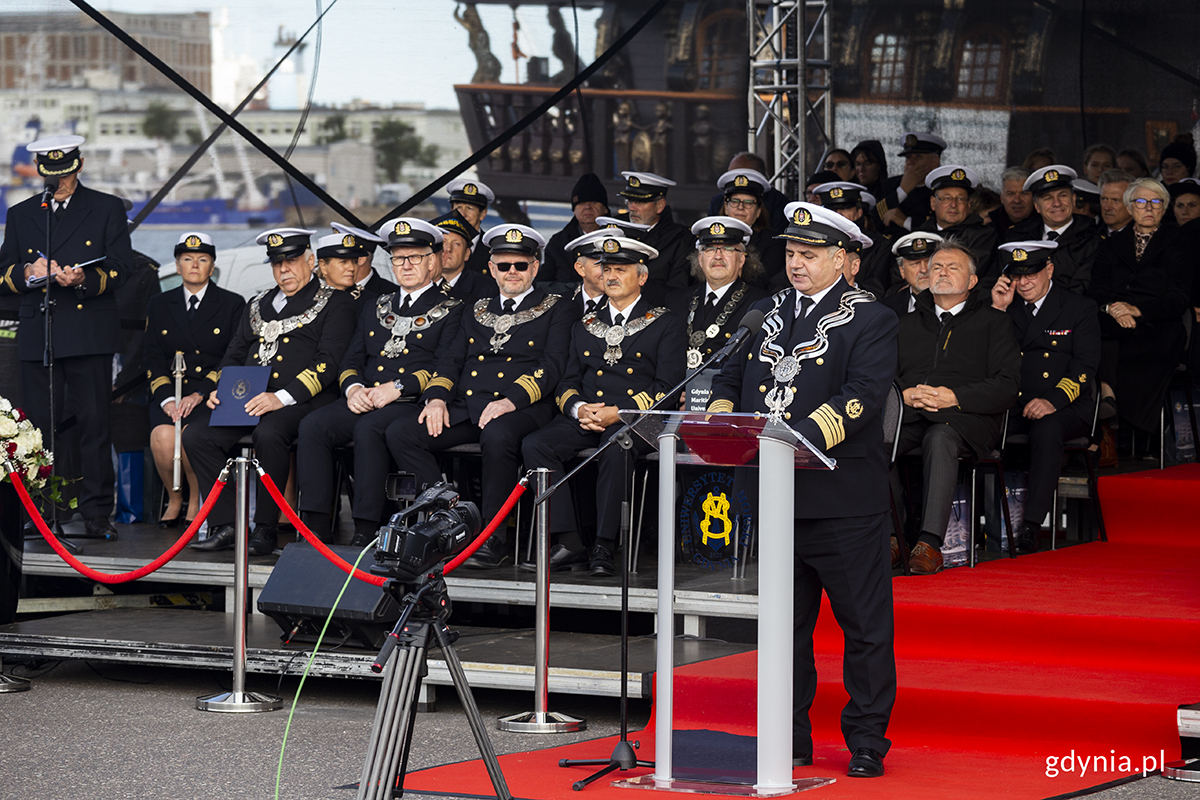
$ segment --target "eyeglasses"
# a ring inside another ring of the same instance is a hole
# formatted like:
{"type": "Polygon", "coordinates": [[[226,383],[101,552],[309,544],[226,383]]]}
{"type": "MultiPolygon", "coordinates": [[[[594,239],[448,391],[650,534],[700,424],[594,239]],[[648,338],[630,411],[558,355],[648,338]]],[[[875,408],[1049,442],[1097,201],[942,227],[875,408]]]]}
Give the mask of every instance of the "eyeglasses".
{"type": "Polygon", "coordinates": [[[832,161],[827,160],[824,164],[824,169],[831,170],[842,168],[850,167],[850,161],[844,160],[832,161]]]}
{"type": "Polygon", "coordinates": [[[416,266],[422,263],[424,259],[433,254],[433,252],[418,255],[398,256],[391,256],[390,261],[393,266],[402,266],[407,265],[416,266]]]}
{"type": "Polygon", "coordinates": [[[491,262],[499,272],[506,273],[513,268],[520,272],[526,272],[533,262],[531,261],[512,261],[510,262],[491,262]]]}
{"type": "Polygon", "coordinates": [[[1133,205],[1140,210],[1144,210],[1149,203],[1156,211],[1162,206],[1164,201],[1160,198],[1154,198],[1150,199],[1144,198],[1137,198],[1132,201],[1133,205]]]}
{"type": "Polygon", "coordinates": [[[942,196],[934,195],[935,199],[940,203],[948,205],[965,205],[969,204],[969,197],[949,196],[942,196]]]}
{"type": "Polygon", "coordinates": [[[700,252],[706,254],[711,255],[719,253],[730,255],[739,252],[744,252],[736,245],[707,245],[702,247],[700,252]]]}
{"type": "Polygon", "coordinates": [[[737,209],[744,209],[756,207],[758,204],[758,200],[753,198],[749,199],[725,199],[726,206],[727,205],[737,209]]]}

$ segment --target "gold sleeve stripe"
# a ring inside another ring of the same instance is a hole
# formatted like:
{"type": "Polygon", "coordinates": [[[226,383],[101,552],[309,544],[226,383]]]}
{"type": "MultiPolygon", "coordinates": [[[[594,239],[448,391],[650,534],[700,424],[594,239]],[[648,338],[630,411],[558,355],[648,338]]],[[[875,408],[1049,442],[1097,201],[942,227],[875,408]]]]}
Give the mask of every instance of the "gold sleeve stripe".
{"type": "Polygon", "coordinates": [[[1060,389],[1068,396],[1068,402],[1073,402],[1079,397],[1081,389],[1080,384],[1068,378],[1065,377],[1058,382],[1056,388],[1060,389]]]}
{"type": "Polygon", "coordinates": [[[654,402],[648,393],[643,391],[634,396],[633,399],[641,410],[645,410],[651,407],[654,402]]]}
{"type": "Polygon", "coordinates": [[[349,369],[342,372],[339,377],[339,384],[345,382],[348,378],[352,378],[357,376],[358,374],[357,370],[349,369]]]}
{"type": "Polygon", "coordinates": [[[171,383],[171,379],[167,377],[160,377],[151,381],[151,392],[155,392],[160,388],[164,386],[169,386],[171,383]]]}
{"type": "Polygon", "coordinates": [[[515,383],[527,392],[530,398],[531,404],[540,400],[542,394],[540,385],[537,382],[531,375],[521,375],[516,379],[515,383]]]}
{"type": "Polygon", "coordinates": [[[734,404],[731,400],[723,399],[711,401],[706,411],[717,413],[730,413],[734,411],[734,404]]]}
{"type": "Polygon", "coordinates": [[[322,388],[319,377],[316,372],[310,369],[306,369],[300,373],[297,377],[313,397],[319,394],[322,388]]]}
{"type": "Polygon", "coordinates": [[[413,374],[418,382],[420,390],[423,392],[429,384],[431,379],[431,373],[427,370],[420,370],[413,374]]]}
{"type": "Polygon", "coordinates": [[[579,396],[579,392],[572,388],[566,390],[563,394],[556,398],[556,404],[562,413],[567,413],[567,402],[573,397],[579,396]]]}
{"type": "Polygon", "coordinates": [[[7,286],[12,293],[18,293],[12,279],[12,274],[15,264],[6,270],[3,279],[3,284],[7,286]]]}
{"type": "Polygon", "coordinates": [[[108,275],[103,269],[95,268],[100,278],[100,286],[98,294],[103,294],[106,290],[108,275]]]}
{"type": "Polygon", "coordinates": [[[808,416],[820,427],[825,440],[825,447],[829,449],[844,441],[846,435],[842,417],[828,404],[823,404],[808,416]]]}
{"type": "Polygon", "coordinates": [[[214,383],[218,383],[220,378],[220,372],[216,371],[210,371],[205,377],[214,383]]]}
{"type": "Polygon", "coordinates": [[[429,381],[428,388],[437,387],[443,388],[448,391],[453,391],[454,383],[449,378],[437,376],[436,375],[429,381]]]}

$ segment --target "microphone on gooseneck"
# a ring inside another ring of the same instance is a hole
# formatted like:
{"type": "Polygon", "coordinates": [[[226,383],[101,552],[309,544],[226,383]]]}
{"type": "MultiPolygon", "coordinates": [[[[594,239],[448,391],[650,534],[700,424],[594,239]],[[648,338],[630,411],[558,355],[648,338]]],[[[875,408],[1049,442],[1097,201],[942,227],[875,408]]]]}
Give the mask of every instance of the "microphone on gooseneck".
{"type": "Polygon", "coordinates": [[[754,338],[762,328],[765,318],[764,314],[761,310],[753,309],[745,314],[741,320],[738,328],[729,341],[719,352],[713,366],[719,366],[731,356],[737,353],[746,341],[754,338]]]}

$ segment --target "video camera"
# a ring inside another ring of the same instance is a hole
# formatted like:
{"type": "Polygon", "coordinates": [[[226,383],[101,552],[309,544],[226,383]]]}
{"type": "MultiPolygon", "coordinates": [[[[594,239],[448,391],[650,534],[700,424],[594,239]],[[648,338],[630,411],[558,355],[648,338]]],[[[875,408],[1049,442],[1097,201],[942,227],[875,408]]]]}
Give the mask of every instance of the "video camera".
{"type": "Polygon", "coordinates": [[[370,567],[370,572],[407,583],[422,582],[427,574],[445,559],[459,553],[482,529],[481,515],[474,502],[460,502],[458,493],[445,482],[440,482],[424,490],[407,509],[392,516],[386,525],[379,530],[379,541],[375,553],[375,564],[370,567]]]}

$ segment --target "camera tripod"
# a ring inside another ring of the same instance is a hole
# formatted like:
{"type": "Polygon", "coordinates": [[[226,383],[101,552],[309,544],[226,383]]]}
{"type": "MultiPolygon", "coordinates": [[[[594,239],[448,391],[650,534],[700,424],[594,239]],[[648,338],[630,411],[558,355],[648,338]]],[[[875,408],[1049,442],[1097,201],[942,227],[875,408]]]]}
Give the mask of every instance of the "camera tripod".
{"type": "Polygon", "coordinates": [[[405,592],[406,585],[394,579],[388,580],[384,588],[401,602],[401,614],[372,667],[375,672],[385,672],[367,753],[355,800],[388,800],[402,795],[415,718],[416,703],[422,679],[427,675],[427,651],[433,641],[442,650],[469,724],[498,798],[508,800],[512,798],[464,672],[453,645],[457,635],[446,624],[451,608],[444,580],[439,574],[412,592],[405,592]]]}

